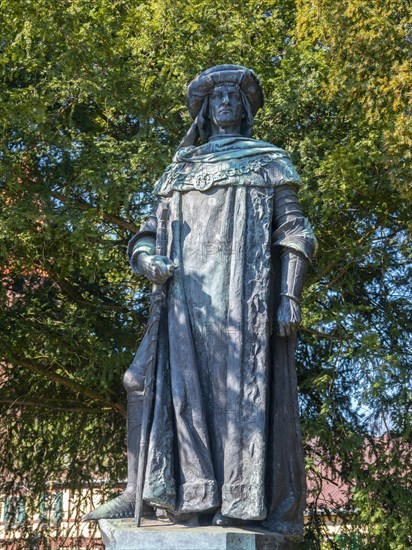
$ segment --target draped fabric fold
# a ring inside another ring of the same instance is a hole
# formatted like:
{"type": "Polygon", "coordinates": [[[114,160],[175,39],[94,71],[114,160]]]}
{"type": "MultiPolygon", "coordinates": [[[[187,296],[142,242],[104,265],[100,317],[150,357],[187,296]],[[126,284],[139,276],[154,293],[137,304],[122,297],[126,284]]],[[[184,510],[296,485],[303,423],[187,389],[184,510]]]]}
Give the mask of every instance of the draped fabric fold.
{"type": "MultiPolygon", "coordinates": [[[[299,184],[299,177],[285,152],[265,142],[245,138],[231,137],[180,150],[168,170],[156,184],[156,192],[169,206],[167,229],[169,258],[178,266],[168,284],[167,301],[162,316],[158,345],[156,391],[144,498],[154,504],[183,512],[213,510],[220,506],[224,516],[248,520],[271,520],[293,524],[300,521],[305,500],[305,483],[299,423],[294,355],[295,337],[283,338],[274,336],[273,321],[278,298],[280,271],[279,253],[273,247],[273,232],[280,246],[292,242],[296,233],[298,246],[303,246],[304,228],[291,225],[280,230],[274,226],[274,200],[278,187],[287,185],[294,190],[299,184]]],[[[139,251],[139,239],[135,239],[130,251],[130,256],[139,251]]],[[[143,226],[142,236],[155,235],[151,221],[151,231],[143,226]]]]}

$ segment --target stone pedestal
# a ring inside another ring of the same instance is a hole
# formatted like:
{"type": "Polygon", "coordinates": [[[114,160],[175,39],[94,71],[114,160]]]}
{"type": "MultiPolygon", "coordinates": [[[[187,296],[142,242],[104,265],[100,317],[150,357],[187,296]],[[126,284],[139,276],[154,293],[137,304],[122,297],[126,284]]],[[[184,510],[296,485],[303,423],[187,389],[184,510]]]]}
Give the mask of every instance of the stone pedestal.
{"type": "Polygon", "coordinates": [[[137,529],[132,519],[120,519],[118,520],[100,520],[99,524],[106,550],[297,550],[298,544],[286,541],[284,536],[259,529],[246,529],[234,527],[187,527],[179,525],[173,525],[167,522],[158,521],[145,522],[142,527],[137,529]]]}

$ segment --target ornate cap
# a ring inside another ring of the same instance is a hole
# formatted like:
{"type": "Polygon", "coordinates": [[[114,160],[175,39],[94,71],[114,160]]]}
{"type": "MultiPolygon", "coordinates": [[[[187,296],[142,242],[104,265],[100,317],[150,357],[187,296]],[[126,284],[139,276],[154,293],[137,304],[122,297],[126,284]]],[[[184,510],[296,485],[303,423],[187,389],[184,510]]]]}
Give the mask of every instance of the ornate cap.
{"type": "Polygon", "coordinates": [[[259,79],[253,70],[247,68],[239,65],[224,64],[213,67],[203,72],[189,84],[186,97],[186,101],[189,112],[194,120],[201,108],[204,99],[213,89],[217,85],[227,83],[236,84],[246,95],[250,103],[253,115],[255,115],[259,108],[263,106],[264,100],[263,91],[259,79]]]}

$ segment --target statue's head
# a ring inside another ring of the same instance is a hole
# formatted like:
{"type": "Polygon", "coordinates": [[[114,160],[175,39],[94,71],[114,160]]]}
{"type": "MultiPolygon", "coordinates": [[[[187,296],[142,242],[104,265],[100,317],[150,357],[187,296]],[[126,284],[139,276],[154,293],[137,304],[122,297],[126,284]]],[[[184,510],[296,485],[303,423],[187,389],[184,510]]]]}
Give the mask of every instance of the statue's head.
{"type": "Polygon", "coordinates": [[[254,115],[263,104],[264,100],[261,84],[256,74],[250,69],[237,65],[219,65],[205,71],[192,81],[188,87],[186,99],[189,112],[194,121],[190,129],[187,133],[180,146],[194,145],[199,137],[206,142],[212,134],[212,128],[230,128],[237,127],[242,135],[251,137],[253,129],[254,115]]]}

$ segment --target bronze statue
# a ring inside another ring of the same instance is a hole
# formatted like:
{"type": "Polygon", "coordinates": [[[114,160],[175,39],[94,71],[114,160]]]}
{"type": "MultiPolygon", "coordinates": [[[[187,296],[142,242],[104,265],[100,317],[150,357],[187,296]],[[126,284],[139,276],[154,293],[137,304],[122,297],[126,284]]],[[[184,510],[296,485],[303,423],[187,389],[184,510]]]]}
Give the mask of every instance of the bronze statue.
{"type": "MultiPolygon", "coordinates": [[[[294,360],[297,325],[301,322],[300,299],[306,271],[317,245],[310,225],[301,213],[296,195],[301,181],[285,151],[269,143],[251,138],[254,116],[264,102],[260,81],[252,70],[236,65],[221,65],[205,71],[188,86],[187,105],[194,122],[181,143],[170,166],[154,186],[160,205],[128,244],[131,267],[166,289],[157,332],[154,396],[148,440],[148,454],[145,466],[144,502],[169,511],[176,521],[193,523],[208,516],[215,525],[253,524],[298,538],[303,534],[303,511],[305,504],[305,479],[294,360]],[[166,230],[167,255],[155,254],[158,212],[167,206],[166,230]]],[[[88,515],[86,519],[134,517],[142,403],[150,337],[147,332],[123,381],[128,394],[128,484],[125,492],[88,515]]]]}

